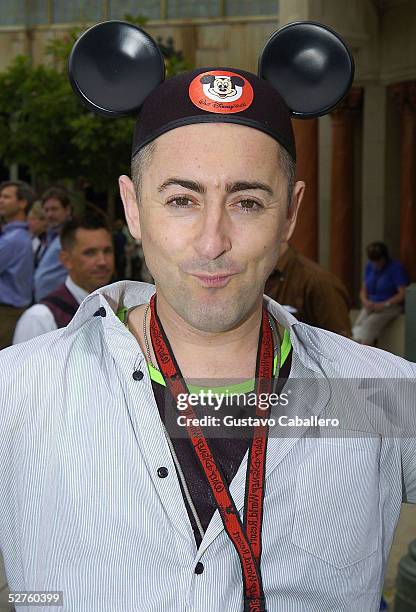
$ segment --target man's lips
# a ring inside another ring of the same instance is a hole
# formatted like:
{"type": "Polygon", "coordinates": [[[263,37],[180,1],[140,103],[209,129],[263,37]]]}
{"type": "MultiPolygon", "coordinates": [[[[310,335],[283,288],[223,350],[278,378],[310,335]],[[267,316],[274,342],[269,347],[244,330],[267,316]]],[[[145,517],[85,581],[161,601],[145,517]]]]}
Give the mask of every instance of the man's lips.
{"type": "Polygon", "coordinates": [[[98,276],[105,276],[109,274],[110,274],[110,270],[98,270],[92,273],[95,275],[98,276]]]}
{"type": "Polygon", "coordinates": [[[225,286],[234,275],[237,274],[236,272],[232,273],[224,274],[224,273],[212,275],[202,274],[191,274],[195,277],[205,286],[225,286]]]}

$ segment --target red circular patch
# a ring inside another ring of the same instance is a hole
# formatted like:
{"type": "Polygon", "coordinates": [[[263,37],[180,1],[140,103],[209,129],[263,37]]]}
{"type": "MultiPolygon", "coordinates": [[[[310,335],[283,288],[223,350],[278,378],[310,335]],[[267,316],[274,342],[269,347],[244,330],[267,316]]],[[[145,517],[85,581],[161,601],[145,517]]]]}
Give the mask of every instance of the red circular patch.
{"type": "Polygon", "coordinates": [[[189,96],[194,105],[203,110],[214,113],[222,113],[224,114],[242,112],[250,106],[254,97],[253,89],[250,83],[242,76],[233,72],[217,70],[202,73],[193,79],[189,87],[189,96]]]}

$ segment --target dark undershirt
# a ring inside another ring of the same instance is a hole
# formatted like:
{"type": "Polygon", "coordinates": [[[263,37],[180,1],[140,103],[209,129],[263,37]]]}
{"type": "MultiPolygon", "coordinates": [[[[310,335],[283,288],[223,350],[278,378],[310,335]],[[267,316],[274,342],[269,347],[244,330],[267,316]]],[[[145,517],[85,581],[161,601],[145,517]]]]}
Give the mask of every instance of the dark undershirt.
{"type": "MultiPolygon", "coordinates": [[[[152,380],[153,393],[157,404],[160,416],[168,432],[184,476],[188,489],[202,526],[205,532],[217,507],[211,489],[206,480],[204,473],[184,427],[177,424],[176,419],[177,412],[172,402],[166,387],[152,380]]],[[[223,473],[228,485],[231,483],[249,447],[253,428],[227,428],[210,428],[204,432],[209,445],[223,473]],[[209,436],[210,432],[214,432],[215,437],[209,436]]],[[[280,394],[290,374],[292,355],[292,347],[280,371],[275,393],[280,394]]],[[[178,475],[184,501],[193,530],[197,546],[201,543],[202,539],[193,514],[187,501],[182,485],[181,480],[178,475]]],[[[252,413],[241,414],[241,408],[229,407],[228,412],[237,416],[254,416],[255,406],[252,413]]],[[[196,414],[200,417],[207,413],[207,408],[202,412],[195,407],[196,414]]],[[[210,414],[218,414],[211,409],[210,414]]]]}

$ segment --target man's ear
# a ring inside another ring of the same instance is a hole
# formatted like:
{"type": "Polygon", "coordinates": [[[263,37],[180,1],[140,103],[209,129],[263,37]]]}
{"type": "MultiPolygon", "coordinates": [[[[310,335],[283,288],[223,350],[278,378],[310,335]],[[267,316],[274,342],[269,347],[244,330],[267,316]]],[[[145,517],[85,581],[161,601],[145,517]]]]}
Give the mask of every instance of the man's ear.
{"type": "Polygon", "coordinates": [[[122,200],[124,208],[126,220],[130,231],[131,235],[138,240],[141,240],[140,215],[134,186],[130,178],[125,175],[119,176],[119,182],[120,196],[122,200]]]}
{"type": "Polygon", "coordinates": [[[28,201],[23,199],[22,200],[18,200],[19,207],[19,211],[24,213],[27,214],[27,211],[29,207],[28,201]]]}
{"type": "Polygon", "coordinates": [[[59,254],[59,258],[61,262],[68,271],[70,271],[72,267],[71,261],[71,257],[69,252],[65,250],[61,250],[59,254]]]}
{"type": "Polygon", "coordinates": [[[293,234],[296,224],[297,217],[298,213],[305,191],[305,183],[302,181],[296,181],[292,194],[290,205],[288,206],[284,231],[283,230],[282,241],[288,242],[293,234]]]}

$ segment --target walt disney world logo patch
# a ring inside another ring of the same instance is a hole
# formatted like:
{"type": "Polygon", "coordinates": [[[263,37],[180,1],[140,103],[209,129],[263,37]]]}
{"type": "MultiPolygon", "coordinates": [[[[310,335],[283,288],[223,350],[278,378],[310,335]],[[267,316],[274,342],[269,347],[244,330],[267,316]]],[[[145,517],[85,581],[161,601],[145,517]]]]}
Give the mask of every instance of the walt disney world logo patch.
{"type": "Polygon", "coordinates": [[[234,113],[243,111],[251,105],[254,95],[253,89],[250,83],[242,76],[233,72],[215,70],[202,73],[193,79],[189,87],[189,96],[194,105],[203,110],[215,113],[234,113]]]}

